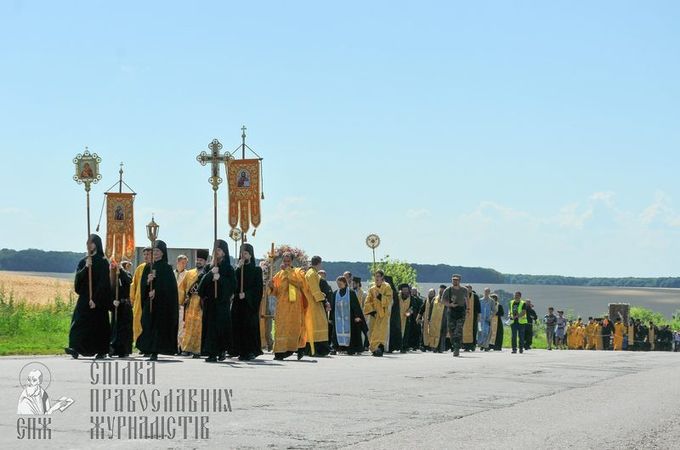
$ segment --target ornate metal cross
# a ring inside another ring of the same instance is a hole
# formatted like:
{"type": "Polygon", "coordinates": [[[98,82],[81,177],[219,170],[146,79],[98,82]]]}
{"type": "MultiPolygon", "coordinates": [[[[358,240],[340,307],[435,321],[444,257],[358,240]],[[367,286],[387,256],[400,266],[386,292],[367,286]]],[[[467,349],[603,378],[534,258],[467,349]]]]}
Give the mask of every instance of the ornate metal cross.
{"type": "Polygon", "coordinates": [[[222,144],[215,138],[208,146],[211,152],[209,154],[203,150],[196,158],[199,163],[204,166],[210,163],[211,165],[211,176],[208,180],[214,191],[217,191],[223,180],[220,176],[220,171],[219,167],[220,163],[223,163],[232,158],[231,154],[227,153],[223,154],[219,152],[222,148],[222,144]]]}

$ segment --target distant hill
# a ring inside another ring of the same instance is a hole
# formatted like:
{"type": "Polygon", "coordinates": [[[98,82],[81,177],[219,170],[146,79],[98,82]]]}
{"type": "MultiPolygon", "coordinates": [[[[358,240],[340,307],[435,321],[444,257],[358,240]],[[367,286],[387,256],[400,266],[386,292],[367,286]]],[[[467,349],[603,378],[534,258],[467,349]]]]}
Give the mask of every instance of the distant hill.
{"type": "MultiPolygon", "coordinates": [[[[595,286],[680,288],[680,277],[639,278],[635,277],[606,278],[570,277],[551,275],[503,274],[493,269],[487,268],[454,266],[442,264],[412,264],[418,275],[418,281],[422,283],[433,283],[448,282],[452,274],[457,273],[462,275],[464,282],[498,284],[560,285],[565,286],[595,286]]],[[[73,273],[79,260],[83,257],[83,253],[72,252],[46,251],[34,249],[21,250],[1,249],[0,254],[0,270],[46,272],[73,273]]],[[[334,279],[345,271],[349,271],[365,280],[370,279],[369,262],[327,262],[323,265],[330,279],[334,279]]]]}
{"type": "Polygon", "coordinates": [[[79,253],[64,251],[46,251],[34,249],[20,250],[0,249],[0,270],[41,272],[74,273],[78,263],[83,257],[85,253],[79,253]]]}

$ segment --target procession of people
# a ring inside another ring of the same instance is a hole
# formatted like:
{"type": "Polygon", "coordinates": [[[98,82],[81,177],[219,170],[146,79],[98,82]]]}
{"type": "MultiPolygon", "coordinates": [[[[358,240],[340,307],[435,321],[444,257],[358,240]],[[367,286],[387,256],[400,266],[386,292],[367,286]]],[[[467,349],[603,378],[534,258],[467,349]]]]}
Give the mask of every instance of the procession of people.
{"type": "MultiPolygon", "coordinates": [[[[256,263],[253,245],[243,242],[234,268],[226,241],[216,240],[211,258],[207,249],[197,250],[195,267],[187,268],[188,257],[180,254],[174,268],[169,262],[167,245],[161,239],[142,251],[143,260],[132,274],[130,261],[108,261],[104,254],[101,238],[93,233],[88,240],[89,255],[79,263],[75,277],[75,290],[79,297],[75,307],[66,353],[73,357],[90,356],[98,358],[131,356],[133,347],[150,360],[157,360],[159,355],[179,355],[216,363],[231,357],[248,362],[263,354],[263,348],[272,352],[275,360],[283,360],[293,355],[299,360],[306,356],[323,357],[340,353],[356,356],[367,351],[377,358],[389,353],[426,352],[451,352],[455,358],[463,351],[502,351],[506,328],[509,328],[511,353],[530,351],[539,320],[533,303],[517,291],[505,308],[497,293],[486,287],[481,296],[456,273],[452,276],[450,285],[441,285],[421,298],[416,287],[406,283],[396,284],[390,275],[379,269],[373,272],[374,282],[366,292],[362,288],[362,279],[346,272],[335,280],[337,288],[333,290],[327,281],[321,256],[314,256],[306,267],[294,267],[293,254],[283,252],[278,272],[265,279],[265,271],[256,263]],[[90,289],[88,271],[92,272],[90,289]]],[[[562,310],[549,307],[542,321],[547,349],[616,350],[677,350],[677,335],[667,326],[659,327],[631,319],[627,324],[621,315],[613,321],[608,317],[568,321],[562,310]]]]}

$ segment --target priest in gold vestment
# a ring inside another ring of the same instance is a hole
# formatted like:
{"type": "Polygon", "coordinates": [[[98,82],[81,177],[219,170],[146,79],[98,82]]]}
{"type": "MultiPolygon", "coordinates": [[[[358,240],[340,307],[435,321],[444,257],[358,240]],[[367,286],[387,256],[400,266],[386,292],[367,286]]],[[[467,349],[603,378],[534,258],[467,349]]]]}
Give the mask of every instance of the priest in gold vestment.
{"type": "Polygon", "coordinates": [[[202,310],[201,299],[198,293],[198,285],[204,273],[204,269],[207,263],[209,255],[209,250],[201,249],[197,251],[195,268],[184,272],[185,274],[178,287],[179,296],[184,306],[184,331],[180,345],[183,352],[191,353],[195,359],[200,358],[201,352],[202,320],[202,310]]]}
{"type": "Polygon", "coordinates": [[[319,356],[327,356],[330,352],[328,325],[328,317],[327,313],[330,309],[330,305],[329,300],[320,288],[320,280],[319,271],[323,262],[320,256],[313,256],[311,260],[311,266],[305,273],[304,293],[305,297],[308,301],[308,306],[305,317],[305,328],[308,330],[307,335],[307,346],[309,354],[319,356]]]}
{"type": "Polygon", "coordinates": [[[369,290],[364,305],[364,312],[365,316],[373,317],[370,331],[369,342],[369,348],[373,355],[379,357],[383,355],[387,341],[390,318],[390,311],[392,304],[393,293],[390,285],[384,281],[384,272],[381,270],[377,270],[374,275],[375,283],[369,290]]]}
{"type": "Polygon", "coordinates": [[[277,298],[274,322],[275,329],[274,346],[275,360],[281,360],[297,352],[297,359],[302,359],[307,341],[305,323],[305,317],[308,306],[308,301],[304,294],[305,284],[305,270],[292,267],[293,257],[289,252],[283,254],[282,269],[275,274],[269,285],[270,292],[277,298]]]}
{"type": "Polygon", "coordinates": [[[135,270],[131,284],[130,293],[131,299],[133,303],[133,337],[136,342],[142,330],[141,323],[142,308],[141,289],[142,278],[141,278],[145,267],[151,260],[152,250],[149,246],[143,249],[143,262],[139,264],[135,270]]]}

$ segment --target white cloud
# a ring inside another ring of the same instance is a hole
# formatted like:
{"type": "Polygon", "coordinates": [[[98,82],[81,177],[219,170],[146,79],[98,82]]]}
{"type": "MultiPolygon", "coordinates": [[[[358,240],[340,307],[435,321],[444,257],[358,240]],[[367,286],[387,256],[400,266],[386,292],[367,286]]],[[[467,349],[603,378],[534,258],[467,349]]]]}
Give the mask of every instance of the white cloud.
{"type": "Polygon", "coordinates": [[[294,222],[309,217],[311,213],[307,207],[306,202],[307,201],[305,197],[301,197],[289,196],[290,197],[285,197],[279,201],[271,215],[270,221],[275,222],[279,221],[285,223],[294,222]]]}
{"type": "Polygon", "coordinates": [[[431,215],[430,210],[425,208],[419,208],[417,209],[411,209],[407,210],[406,214],[408,218],[413,219],[418,219],[428,217],[431,215]]]}
{"type": "Polygon", "coordinates": [[[576,229],[583,229],[585,223],[593,217],[594,206],[591,205],[583,211],[579,212],[579,203],[572,203],[561,208],[556,220],[560,227],[576,229]]]}
{"type": "Polygon", "coordinates": [[[657,191],[655,194],[655,198],[653,202],[638,215],[642,223],[648,225],[653,223],[658,217],[664,222],[668,224],[674,223],[676,220],[680,220],[680,218],[674,211],[671,205],[671,199],[667,194],[661,191],[657,191]]]}

